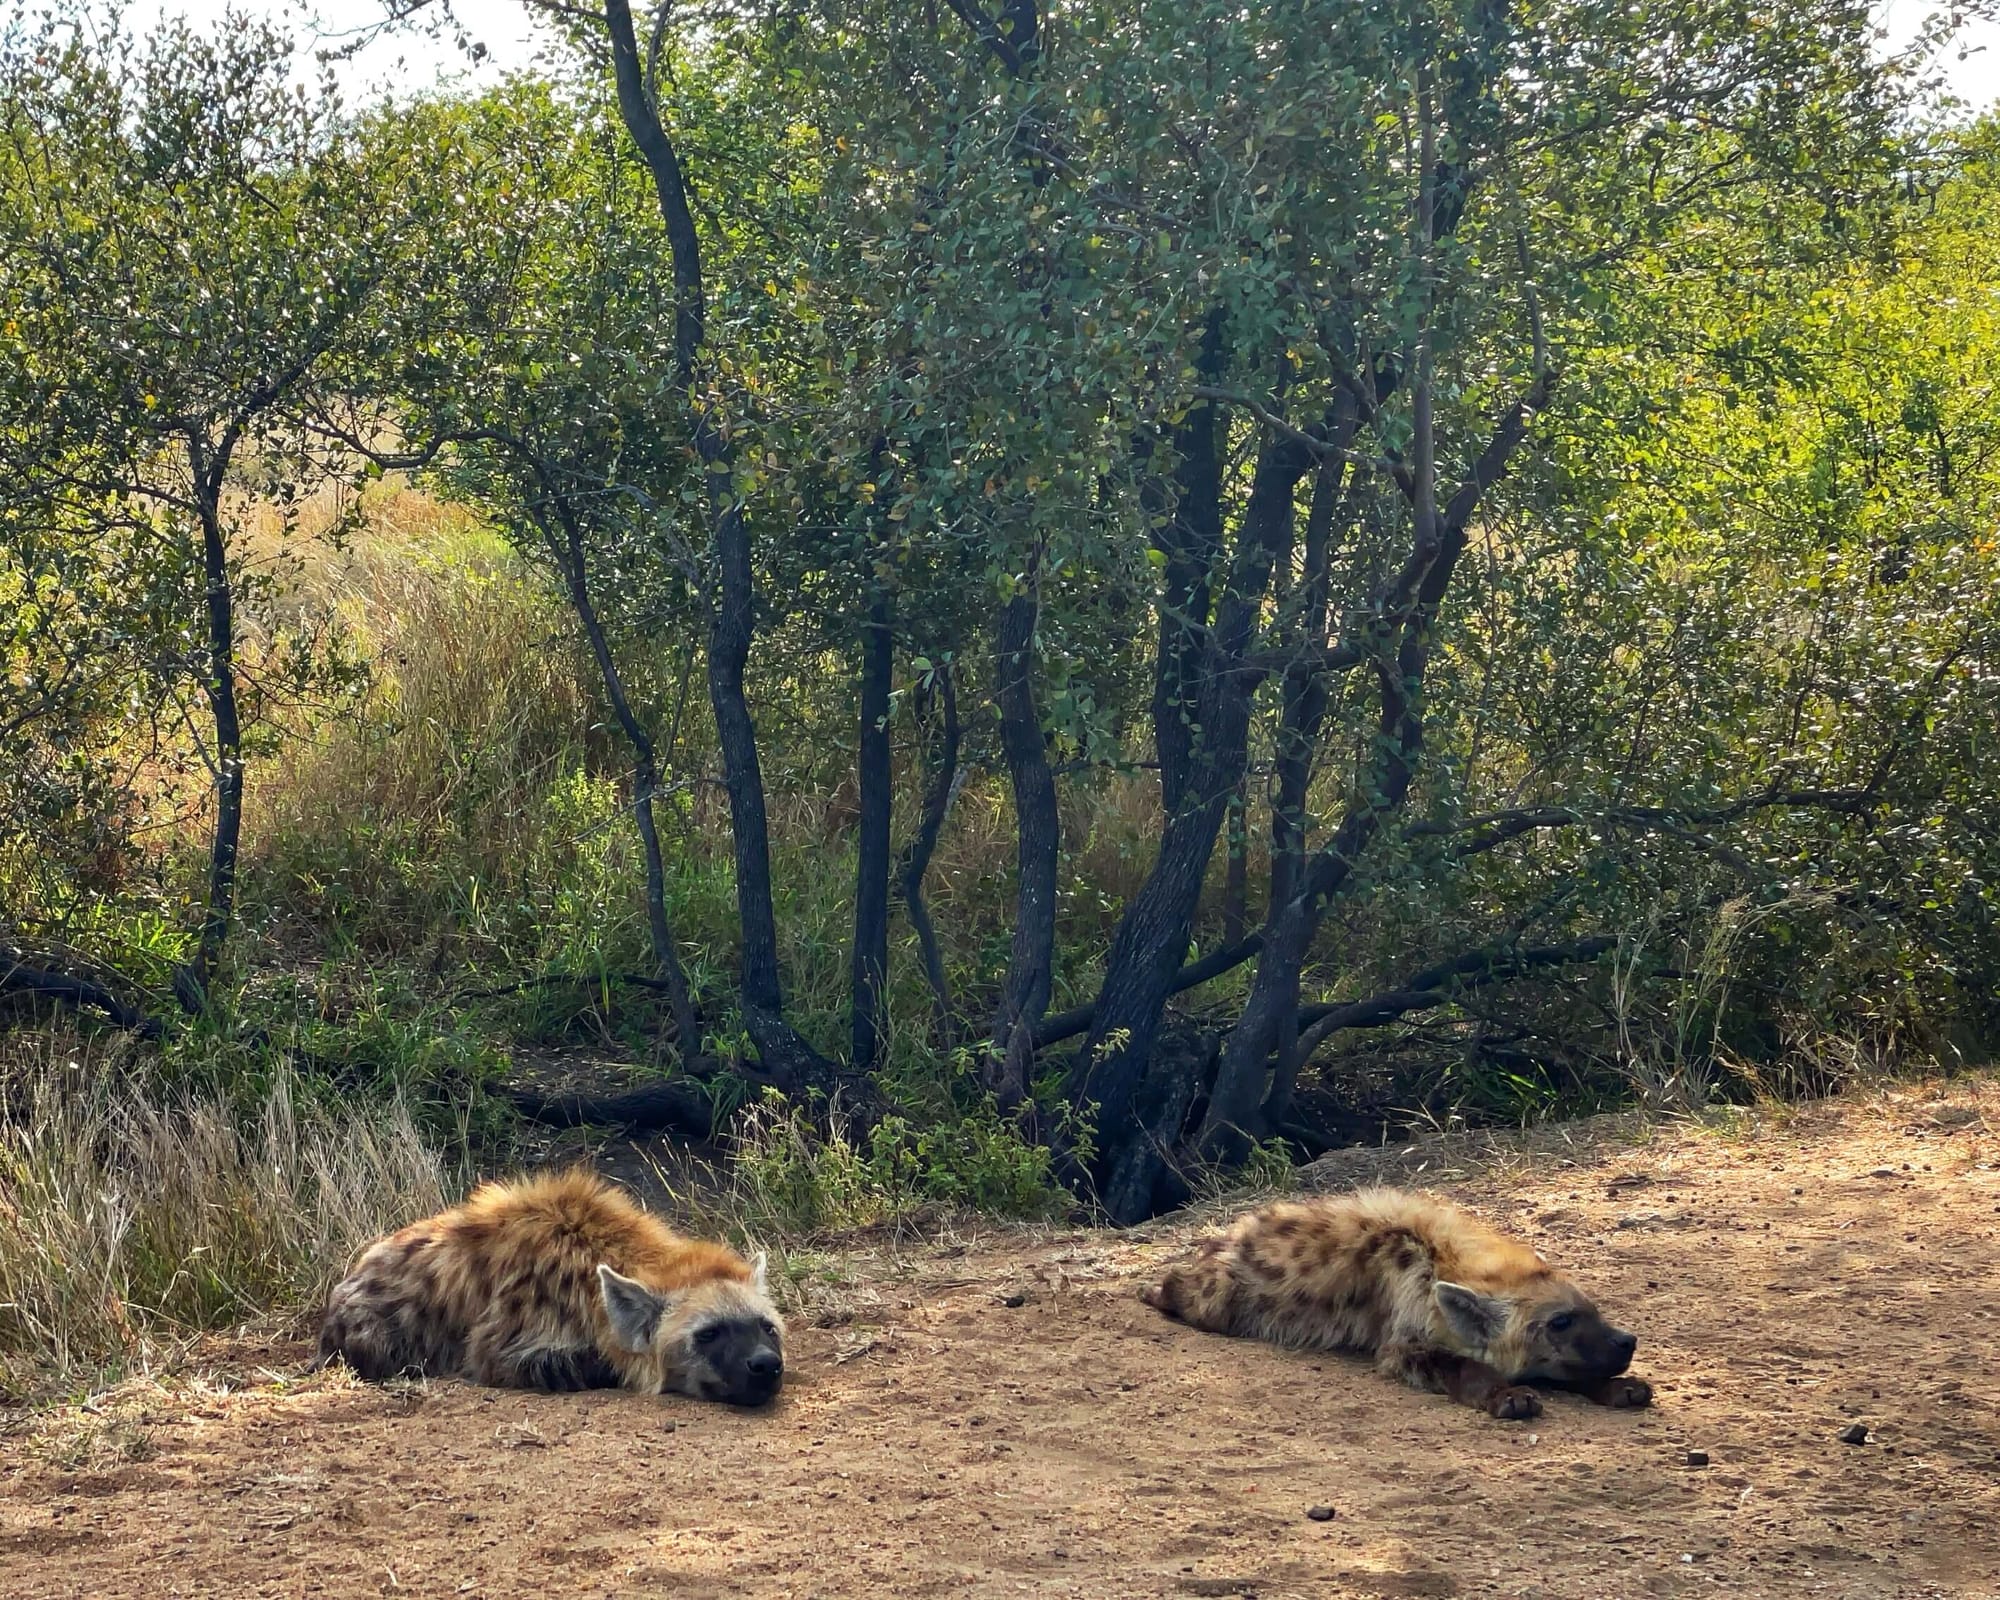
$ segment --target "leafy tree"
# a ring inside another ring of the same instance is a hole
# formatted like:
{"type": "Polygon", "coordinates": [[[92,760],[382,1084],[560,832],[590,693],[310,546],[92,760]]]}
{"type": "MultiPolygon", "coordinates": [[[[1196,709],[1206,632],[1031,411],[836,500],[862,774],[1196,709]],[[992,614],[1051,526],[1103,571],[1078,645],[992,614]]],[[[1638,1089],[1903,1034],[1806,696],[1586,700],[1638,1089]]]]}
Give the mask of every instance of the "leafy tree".
{"type": "Polygon", "coordinates": [[[399,295],[397,264],[422,233],[428,190],[410,185],[407,151],[365,151],[351,139],[330,80],[299,92],[284,35],[238,15],[212,38],[170,22],[143,44],[97,41],[82,18],[60,11],[11,23],[0,52],[0,113],[8,155],[0,165],[0,317],[7,360],[0,368],[0,443],[12,581],[33,591],[54,629],[25,643],[37,689],[25,711],[48,749],[65,717],[87,716],[90,691],[116,681],[138,693],[141,724],[180,719],[211,775],[212,835],[204,909],[175,987],[186,1005],[201,1006],[230,929],[240,842],[245,759],[275,706],[324,682],[341,658],[269,617],[274,571],[313,486],[339,468],[317,449],[311,416],[342,399],[341,370],[367,344],[370,316],[399,295]],[[251,485],[280,510],[275,539],[258,534],[251,485]],[[66,662],[104,666],[108,646],[130,671],[72,671],[66,662]]]}

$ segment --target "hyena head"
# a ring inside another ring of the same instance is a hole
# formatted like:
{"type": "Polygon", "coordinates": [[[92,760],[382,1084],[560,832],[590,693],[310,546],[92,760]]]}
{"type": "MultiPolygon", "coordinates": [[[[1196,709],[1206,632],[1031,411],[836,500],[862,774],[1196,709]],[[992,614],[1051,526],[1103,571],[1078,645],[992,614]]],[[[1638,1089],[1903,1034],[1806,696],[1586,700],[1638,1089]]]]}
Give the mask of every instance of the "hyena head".
{"type": "Polygon", "coordinates": [[[1515,1293],[1484,1293],[1441,1280],[1432,1287],[1435,1302],[1453,1336],[1463,1344],[1463,1352],[1484,1361],[1514,1382],[1590,1383],[1617,1376],[1627,1370],[1637,1346],[1637,1336],[1611,1325],[1586,1296],[1565,1280],[1552,1275],[1532,1280],[1515,1293]]]}
{"type": "Polygon", "coordinates": [[[766,1256],[757,1255],[750,1282],[718,1278],[664,1293],[622,1276],[605,1264],[598,1268],[603,1299],[613,1337],[626,1350],[650,1358],[658,1370],[659,1389],[745,1406],[759,1406],[773,1399],[781,1384],[784,1370],[782,1320],[766,1291],[766,1256]]]}

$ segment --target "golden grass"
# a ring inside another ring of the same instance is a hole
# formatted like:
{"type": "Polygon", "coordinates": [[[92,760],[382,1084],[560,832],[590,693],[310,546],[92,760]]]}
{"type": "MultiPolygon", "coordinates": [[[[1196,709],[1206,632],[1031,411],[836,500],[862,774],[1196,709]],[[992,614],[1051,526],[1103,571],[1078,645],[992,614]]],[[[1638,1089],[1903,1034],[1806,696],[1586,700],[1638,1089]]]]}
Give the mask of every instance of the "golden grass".
{"type": "Polygon", "coordinates": [[[53,1380],[87,1378],[112,1369],[148,1371],[171,1365],[190,1339],[206,1330],[256,1323],[290,1325],[313,1313],[330,1284],[369,1238],[449,1203],[460,1179],[396,1100],[362,1109],[314,1103],[287,1069],[277,1068],[249,1100],[151,1081],[137,1060],[68,1034],[29,1035],[0,1065],[9,1114],[0,1124],[0,1387],[18,1394],[53,1380]]]}

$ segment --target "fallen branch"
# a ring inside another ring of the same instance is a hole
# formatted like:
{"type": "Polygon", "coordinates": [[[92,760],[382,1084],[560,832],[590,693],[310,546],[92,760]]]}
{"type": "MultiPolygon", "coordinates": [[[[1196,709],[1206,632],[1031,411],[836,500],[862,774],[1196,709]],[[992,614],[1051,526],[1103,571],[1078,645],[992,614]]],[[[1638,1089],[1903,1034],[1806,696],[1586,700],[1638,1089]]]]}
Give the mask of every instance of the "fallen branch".
{"type": "Polygon", "coordinates": [[[16,951],[0,951],[0,961],[7,963],[0,971],[0,995],[19,995],[39,999],[77,1011],[96,1011],[114,1025],[147,1040],[160,1039],[163,1030],[159,1020],[123,1001],[102,984],[92,979],[25,964],[16,951]]]}
{"type": "Polygon", "coordinates": [[[713,1105],[708,1096],[692,1085],[679,1080],[645,1085],[629,1091],[609,1095],[545,1094],[536,1090],[505,1088],[501,1092],[519,1114],[535,1122],[558,1127],[607,1126],[634,1132],[671,1132],[691,1141],[706,1140],[714,1131],[713,1105]]]}

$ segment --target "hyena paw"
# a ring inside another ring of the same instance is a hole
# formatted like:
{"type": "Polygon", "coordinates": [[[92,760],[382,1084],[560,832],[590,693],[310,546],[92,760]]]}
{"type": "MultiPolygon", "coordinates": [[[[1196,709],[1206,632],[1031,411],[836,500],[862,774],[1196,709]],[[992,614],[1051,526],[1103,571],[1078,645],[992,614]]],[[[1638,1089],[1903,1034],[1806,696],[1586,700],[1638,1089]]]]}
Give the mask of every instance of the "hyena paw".
{"type": "Polygon", "coordinates": [[[1542,1413],[1543,1407],[1540,1397],[1529,1387],[1511,1386],[1497,1389],[1487,1400],[1487,1410],[1492,1417],[1501,1420],[1528,1420],[1542,1413]]]}
{"type": "Polygon", "coordinates": [[[1653,1396],[1652,1386],[1645,1380],[1629,1376],[1622,1376],[1608,1381],[1602,1392],[1602,1403],[1611,1408],[1626,1409],[1644,1408],[1651,1404],[1653,1396]]]}

